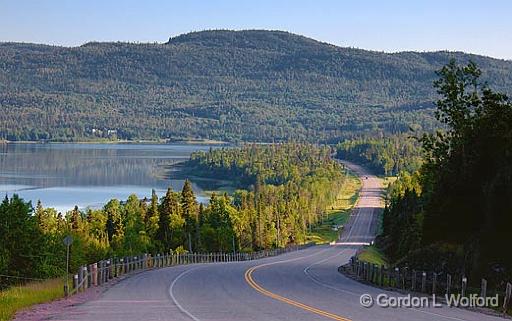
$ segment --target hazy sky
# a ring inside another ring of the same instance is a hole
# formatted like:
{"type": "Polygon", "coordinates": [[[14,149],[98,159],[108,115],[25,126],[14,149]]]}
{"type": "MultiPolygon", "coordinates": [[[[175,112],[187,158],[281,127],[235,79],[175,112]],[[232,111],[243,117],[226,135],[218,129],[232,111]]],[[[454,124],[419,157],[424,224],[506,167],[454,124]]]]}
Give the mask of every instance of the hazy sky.
{"type": "Polygon", "coordinates": [[[285,30],[337,45],[384,51],[397,51],[410,50],[427,51],[445,49],[476,53],[504,59],[512,59],[512,0],[395,0],[366,0],[202,0],[162,1],[142,0],[0,0],[0,41],[30,42],[74,46],[90,41],[114,41],[165,42],[169,37],[183,33],[207,29],[270,29],[285,30]]]}

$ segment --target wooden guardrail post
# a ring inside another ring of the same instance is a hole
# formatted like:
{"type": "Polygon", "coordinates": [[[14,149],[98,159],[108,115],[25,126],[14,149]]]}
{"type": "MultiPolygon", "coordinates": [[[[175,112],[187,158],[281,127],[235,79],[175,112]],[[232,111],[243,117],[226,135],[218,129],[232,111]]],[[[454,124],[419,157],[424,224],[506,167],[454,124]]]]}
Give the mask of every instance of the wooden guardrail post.
{"type": "Polygon", "coordinates": [[[91,287],[94,285],[94,282],[93,277],[94,279],[93,270],[93,264],[89,264],[88,267],[88,286],[91,287]]]}
{"type": "Polygon", "coordinates": [[[79,267],[78,276],[78,290],[81,290],[81,286],[84,278],[83,267],[81,266],[79,267]]]}
{"type": "Polygon", "coordinates": [[[481,288],[480,295],[482,298],[486,298],[487,296],[487,280],[482,278],[481,283],[481,288]]]}
{"type": "Polygon", "coordinates": [[[98,286],[97,269],[97,263],[93,263],[95,264],[92,264],[92,282],[93,286],[98,286]]]}
{"type": "Polygon", "coordinates": [[[450,274],[447,274],[446,289],[446,295],[448,295],[448,297],[451,293],[452,277],[450,274]]]}
{"type": "Polygon", "coordinates": [[[506,288],[504,301],[503,306],[503,310],[506,314],[509,308],[512,295],[512,285],[511,283],[507,283],[506,288]]]}
{"type": "Polygon", "coordinates": [[[112,256],[108,261],[108,275],[110,279],[113,279],[114,277],[114,270],[116,266],[115,266],[114,262],[114,258],[112,256]]]}
{"type": "Polygon", "coordinates": [[[82,290],[86,290],[88,286],[88,273],[87,266],[82,266],[83,273],[83,277],[82,290]]]}
{"type": "Polygon", "coordinates": [[[461,296],[464,297],[466,296],[467,284],[467,277],[463,276],[462,278],[461,291],[461,296]]]}
{"type": "Polygon", "coordinates": [[[120,259],[118,258],[113,259],[115,260],[115,276],[118,277],[120,276],[121,272],[120,259]]]}
{"type": "Polygon", "coordinates": [[[406,266],[402,271],[401,280],[401,289],[404,290],[405,290],[406,286],[407,276],[408,270],[406,266]]]}
{"type": "Polygon", "coordinates": [[[113,258],[111,258],[107,260],[107,277],[106,282],[107,282],[114,277],[113,274],[113,258]]]}
{"type": "Polygon", "coordinates": [[[106,261],[102,260],[100,261],[99,262],[99,284],[101,285],[105,283],[104,281],[105,279],[105,262],[106,261]]]}
{"type": "Polygon", "coordinates": [[[75,274],[73,277],[73,289],[74,291],[78,291],[79,279],[79,274],[75,274]]]}
{"type": "Polygon", "coordinates": [[[413,269],[412,271],[411,280],[411,289],[412,291],[416,291],[417,274],[416,270],[413,269]]]}
{"type": "Polygon", "coordinates": [[[435,295],[436,293],[437,287],[436,289],[437,285],[437,274],[434,272],[432,272],[432,294],[435,295]]]}

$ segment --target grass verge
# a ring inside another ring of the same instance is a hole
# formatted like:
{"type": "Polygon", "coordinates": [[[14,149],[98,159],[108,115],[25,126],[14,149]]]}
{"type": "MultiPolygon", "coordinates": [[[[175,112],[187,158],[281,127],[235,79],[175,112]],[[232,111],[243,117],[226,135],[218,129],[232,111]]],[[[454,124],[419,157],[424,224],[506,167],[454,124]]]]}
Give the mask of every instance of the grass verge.
{"type": "Polygon", "coordinates": [[[339,228],[341,228],[348,220],[351,210],[357,201],[359,195],[359,191],[361,187],[361,182],[357,176],[349,175],[344,183],[334,204],[326,210],[326,217],[323,221],[312,228],[311,233],[308,234],[306,238],[307,242],[314,242],[318,244],[331,242],[336,240],[340,232],[339,228]]]}
{"type": "Polygon", "coordinates": [[[376,246],[372,245],[370,246],[364,247],[362,251],[357,255],[359,260],[374,264],[387,266],[387,260],[385,256],[376,246]]]}
{"type": "Polygon", "coordinates": [[[64,297],[63,284],[63,278],[58,278],[56,279],[51,279],[39,282],[35,282],[20,286],[14,286],[0,292],[0,321],[6,321],[11,320],[18,311],[36,304],[52,301],[64,297]]]}

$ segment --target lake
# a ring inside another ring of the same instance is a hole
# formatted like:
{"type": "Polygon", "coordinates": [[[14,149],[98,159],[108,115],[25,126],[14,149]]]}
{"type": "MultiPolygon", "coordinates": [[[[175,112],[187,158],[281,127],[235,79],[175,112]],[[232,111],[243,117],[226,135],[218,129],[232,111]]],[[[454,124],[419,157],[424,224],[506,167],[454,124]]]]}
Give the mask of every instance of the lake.
{"type": "MultiPolygon", "coordinates": [[[[25,144],[10,143],[0,145],[0,194],[11,196],[16,193],[26,200],[31,200],[34,207],[39,199],[45,207],[52,207],[64,213],[76,205],[80,208],[100,208],[113,197],[124,201],[133,192],[141,198],[151,195],[151,190],[155,189],[159,197],[163,196],[170,185],[174,190],[181,190],[184,180],[167,178],[166,167],[171,164],[186,160],[193,151],[208,150],[211,146],[203,145],[143,144],[79,144],[71,143],[25,144]]],[[[208,196],[191,180],[199,202],[205,202],[208,196]]]]}

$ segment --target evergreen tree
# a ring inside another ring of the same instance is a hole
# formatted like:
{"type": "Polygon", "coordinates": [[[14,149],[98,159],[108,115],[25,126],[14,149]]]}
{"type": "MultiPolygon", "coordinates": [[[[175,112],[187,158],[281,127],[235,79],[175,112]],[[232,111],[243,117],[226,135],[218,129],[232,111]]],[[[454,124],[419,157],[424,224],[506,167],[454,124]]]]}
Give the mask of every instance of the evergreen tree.
{"type": "Polygon", "coordinates": [[[152,192],[151,201],[148,210],[146,218],[146,231],[149,238],[152,239],[156,238],[158,232],[159,226],[160,216],[158,206],[158,197],[155,190],[153,188],[152,192]]]}
{"type": "Polygon", "coordinates": [[[182,217],[181,208],[179,201],[179,194],[173,191],[171,187],[169,187],[166,194],[161,201],[160,207],[159,238],[162,242],[163,250],[167,251],[176,247],[184,244],[184,232],[183,228],[186,223],[182,217]]]}
{"type": "Polygon", "coordinates": [[[188,250],[193,250],[199,242],[199,237],[198,204],[196,198],[193,191],[191,182],[187,179],[184,184],[181,194],[181,201],[182,215],[185,221],[185,225],[184,230],[186,235],[187,241],[193,246],[188,250]]]}
{"type": "Polygon", "coordinates": [[[134,255],[145,252],[149,244],[149,240],[146,235],[144,223],[144,215],[140,201],[136,194],[131,194],[128,199],[124,207],[125,215],[124,214],[125,220],[124,228],[125,226],[124,249],[128,255],[134,255]]]}
{"type": "Polygon", "coordinates": [[[37,222],[35,218],[32,214],[33,210],[30,202],[25,202],[14,193],[11,199],[5,198],[0,205],[0,274],[16,275],[23,276],[33,276],[37,270],[38,261],[41,247],[41,235],[37,227],[37,222]]]}
{"type": "Polygon", "coordinates": [[[120,202],[116,199],[111,199],[104,207],[104,211],[107,217],[107,233],[109,241],[112,246],[114,250],[122,248],[123,241],[124,235],[124,223],[122,210],[120,202]]]}

